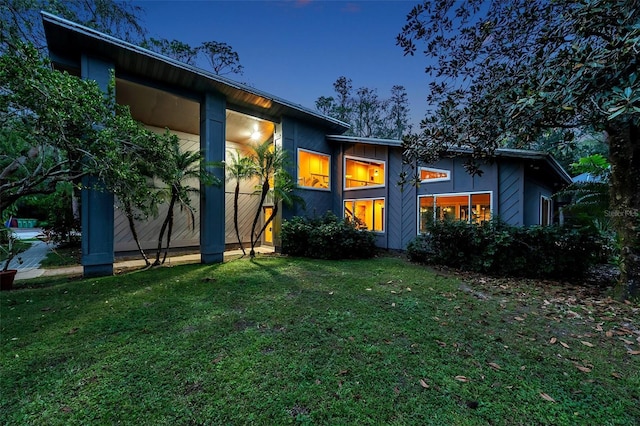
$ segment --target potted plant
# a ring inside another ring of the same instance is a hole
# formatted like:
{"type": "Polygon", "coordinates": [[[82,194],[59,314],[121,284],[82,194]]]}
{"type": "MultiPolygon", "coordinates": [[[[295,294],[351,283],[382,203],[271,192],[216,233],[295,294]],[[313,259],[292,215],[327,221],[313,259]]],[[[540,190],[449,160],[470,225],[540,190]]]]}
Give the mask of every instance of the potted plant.
{"type": "Polygon", "coordinates": [[[17,255],[19,263],[23,263],[21,259],[18,255],[23,249],[21,245],[16,244],[18,239],[13,231],[9,228],[3,225],[0,229],[0,253],[5,257],[3,266],[0,272],[0,291],[12,290],[13,282],[15,278],[17,271],[16,269],[8,269],[11,262],[17,255]]]}

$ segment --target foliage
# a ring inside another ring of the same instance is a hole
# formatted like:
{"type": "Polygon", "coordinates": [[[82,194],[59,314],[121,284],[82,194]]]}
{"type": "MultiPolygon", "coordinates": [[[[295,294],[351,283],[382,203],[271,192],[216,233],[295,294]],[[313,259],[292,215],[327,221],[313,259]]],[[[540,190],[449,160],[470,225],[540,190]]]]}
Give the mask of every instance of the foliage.
{"type": "Polygon", "coordinates": [[[287,172],[286,167],[288,160],[288,155],[280,146],[274,145],[271,138],[261,143],[252,146],[254,153],[251,158],[254,164],[255,175],[259,180],[255,194],[260,197],[252,223],[250,235],[251,239],[250,257],[255,257],[255,248],[268,225],[277,217],[280,203],[290,206],[303,200],[294,194],[295,184],[291,175],[287,172]],[[273,208],[270,216],[264,220],[262,227],[258,228],[258,223],[269,196],[273,208]]]}
{"type": "Polygon", "coordinates": [[[240,185],[243,180],[247,180],[252,178],[256,175],[257,171],[256,165],[251,156],[243,156],[237,151],[229,150],[227,154],[228,161],[225,165],[227,180],[231,181],[235,181],[234,194],[233,218],[234,222],[234,228],[237,240],[244,256],[246,254],[240,234],[238,219],[239,207],[240,185]]]}
{"type": "Polygon", "coordinates": [[[224,42],[206,41],[195,47],[183,42],[176,40],[149,38],[142,42],[141,46],[190,65],[198,65],[199,60],[206,61],[208,66],[214,74],[219,75],[236,74],[240,75],[244,72],[238,54],[231,46],[224,42]]]}
{"type": "Polygon", "coordinates": [[[2,136],[0,143],[2,150],[0,157],[0,209],[4,209],[23,197],[36,194],[49,194],[54,192],[60,182],[71,182],[79,186],[82,176],[93,175],[109,187],[131,173],[130,165],[126,160],[142,153],[137,143],[142,139],[155,137],[136,124],[126,109],[118,109],[117,115],[113,92],[106,95],[93,81],[79,79],[66,73],[52,70],[48,62],[40,57],[35,49],[22,44],[18,50],[6,53],[0,57],[0,120],[2,136]]]}
{"type": "Polygon", "coordinates": [[[316,108],[323,113],[349,124],[351,128],[345,134],[354,136],[382,138],[395,138],[400,139],[411,127],[408,122],[409,109],[407,93],[404,87],[399,85],[394,85],[391,90],[391,97],[387,99],[380,99],[376,89],[362,87],[356,90],[355,96],[352,92],[352,80],[342,76],[334,82],[335,98],[322,96],[316,100],[316,108]]]}
{"type": "MultiPolygon", "coordinates": [[[[0,224],[0,254],[2,255],[3,265],[0,271],[7,271],[11,261],[29,246],[21,244],[14,232],[3,224],[0,224]]],[[[18,257],[19,262],[22,263],[22,260],[18,257]]]]}
{"type": "Polygon", "coordinates": [[[211,164],[205,164],[203,154],[199,151],[183,151],[180,146],[180,142],[177,136],[168,134],[168,143],[165,148],[168,155],[164,167],[156,169],[157,176],[166,186],[162,189],[168,201],[168,210],[159,232],[158,243],[154,265],[164,264],[170,247],[174,218],[174,209],[177,205],[181,211],[185,211],[192,226],[195,227],[195,219],[194,210],[191,204],[191,195],[200,191],[199,185],[218,185],[222,182],[206,168],[211,164]],[[160,259],[165,231],[166,233],[166,241],[162,262],[160,259]],[[197,181],[198,187],[189,185],[197,181]]]}
{"type": "Polygon", "coordinates": [[[478,225],[462,221],[435,221],[429,225],[427,233],[417,236],[407,247],[408,258],[415,262],[448,266],[478,272],[506,276],[576,280],[583,278],[592,265],[608,261],[608,245],[598,232],[588,228],[552,227],[519,227],[511,226],[497,220],[492,220],[478,225]]]}
{"type": "Polygon", "coordinates": [[[144,30],[139,21],[139,16],[142,11],[140,7],[128,2],[113,0],[92,0],[91,2],[80,0],[53,1],[47,0],[5,0],[0,8],[0,52],[5,52],[10,45],[18,41],[30,42],[40,50],[44,50],[46,45],[40,11],[46,11],[70,20],[128,41],[135,41],[144,35],[144,30]]]}
{"type": "Polygon", "coordinates": [[[343,261],[323,261],[289,257],[268,256],[209,265],[184,265],[98,279],[82,280],[52,277],[16,282],[14,291],[0,298],[1,326],[0,359],[0,423],[10,425],[149,424],[221,424],[414,425],[419,424],[484,425],[632,425],[640,418],[640,354],[632,355],[638,348],[638,306],[613,302],[597,292],[546,283],[455,276],[450,277],[396,257],[343,261]]]}
{"type": "Polygon", "coordinates": [[[47,209],[47,215],[45,225],[42,225],[45,234],[49,236],[51,242],[58,246],[79,247],[81,241],[80,234],[81,225],[78,219],[74,215],[72,207],[73,185],[69,183],[59,183],[56,191],[52,194],[37,197],[37,202],[40,207],[47,209]]]}
{"type": "Polygon", "coordinates": [[[480,172],[478,162],[506,143],[526,148],[551,131],[563,135],[556,141],[569,141],[586,133],[603,132],[609,148],[609,159],[612,164],[610,194],[614,215],[612,221],[621,243],[621,291],[636,296],[640,291],[640,139],[640,79],[638,75],[638,52],[640,44],[640,10],[634,0],[584,0],[575,2],[536,0],[517,0],[506,2],[472,0],[464,2],[423,2],[410,12],[397,42],[408,54],[413,54],[420,44],[430,61],[426,69],[433,79],[428,102],[435,106],[422,122],[420,133],[405,138],[407,161],[433,162],[449,146],[471,147],[475,158],[467,166],[471,174],[480,172]]]}
{"type": "MultiPolygon", "coordinates": [[[[577,162],[571,164],[571,171],[578,174],[586,173],[586,178],[581,181],[574,182],[565,189],[556,194],[557,197],[570,200],[569,204],[563,207],[566,214],[566,223],[583,226],[591,226],[607,234],[612,233],[610,215],[609,183],[610,167],[608,161],[600,154],[581,157],[577,162]]],[[[614,238],[610,235],[609,238],[614,238]]]]}
{"type": "Polygon", "coordinates": [[[282,252],[289,255],[325,259],[353,259],[373,257],[376,253],[375,240],[375,235],[370,231],[360,229],[356,224],[346,219],[339,219],[330,211],[319,217],[309,218],[297,216],[283,223],[281,232],[282,242],[282,252]]]}

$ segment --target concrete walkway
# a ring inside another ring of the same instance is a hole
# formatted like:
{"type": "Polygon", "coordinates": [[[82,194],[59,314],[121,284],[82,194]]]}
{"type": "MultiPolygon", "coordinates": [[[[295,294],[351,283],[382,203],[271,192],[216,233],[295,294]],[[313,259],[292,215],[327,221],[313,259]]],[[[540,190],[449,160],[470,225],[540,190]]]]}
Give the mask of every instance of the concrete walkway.
{"type": "MultiPolygon", "coordinates": [[[[64,275],[65,276],[82,276],[83,270],[81,265],[48,269],[44,269],[40,268],[40,264],[52,248],[42,241],[38,240],[33,242],[31,247],[24,252],[19,254],[23,264],[19,264],[18,258],[13,259],[10,265],[10,269],[18,269],[15,280],[25,280],[40,277],[64,275]]],[[[184,264],[200,263],[200,253],[175,256],[169,256],[165,262],[165,266],[184,264]]],[[[114,274],[132,269],[139,269],[145,266],[144,260],[140,259],[118,261],[117,258],[114,264],[114,274]]],[[[18,228],[14,229],[19,239],[32,239],[37,237],[40,233],[40,229],[24,229],[18,228]]],[[[224,261],[241,256],[241,250],[232,250],[224,253],[224,261]]],[[[273,253],[273,247],[257,247],[255,252],[264,254],[273,253]]]]}

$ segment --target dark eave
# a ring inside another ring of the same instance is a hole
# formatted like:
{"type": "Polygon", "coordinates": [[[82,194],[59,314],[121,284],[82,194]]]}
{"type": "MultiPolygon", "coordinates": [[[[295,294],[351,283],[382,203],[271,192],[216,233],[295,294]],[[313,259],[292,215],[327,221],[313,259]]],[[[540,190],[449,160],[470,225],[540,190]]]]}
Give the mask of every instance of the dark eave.
{"type": "Polygon", "coordinates": [[[229,108],[277,122],[284,116],[312,123],[322,127],[331,132],[342,133],[349,128],[348,124],[321,114],[311,109],[293,103],[229,79],[178,61],[89,28],[45,12],[41,12],[48,46],[51,57],[55,64],[67,68],[75,66],[79,67],[81,54],[87,54],[99,57],[114,64],[116,71],[116,76],[120,74],[151,81],[187,93],[197,93],[216,92],[225,96],[229,108]]]}
{"type": "MultiPolygon", "coordinates": [[[[552,171],[557,174],[564,184],[569,184],[572,182],[572,178],[562,166],[551,154],[539,151],[503,148],[499,148],[495,150],[495,156],[498,157],[514,158],[530,160],[536,162],[541,162],[549,166],[552,171]]],[[[455,154],[471,154],[473,150],[466,148],[449,148],[448,151],[455,154]]]]}
{"type": "Polygon", "coordinates": [[[401,147],[403,141],[394,139],[368,138],[359,137],[355,136],[333,135],[327,135],[326,140],[331,142],[346,143],[356,143],[365,144],[386,146],[393,147],[401,147]]]}

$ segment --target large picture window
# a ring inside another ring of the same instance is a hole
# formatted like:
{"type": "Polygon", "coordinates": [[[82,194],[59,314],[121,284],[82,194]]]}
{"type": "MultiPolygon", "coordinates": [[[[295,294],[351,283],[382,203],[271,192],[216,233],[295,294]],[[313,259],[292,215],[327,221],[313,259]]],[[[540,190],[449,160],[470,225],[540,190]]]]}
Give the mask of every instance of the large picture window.
{"type": "Polygon", "coordinates": [[[330,156],[328,155],[302,149],[298,149],[298,186],[305,188],[323,189],[328,190],[330,187],[330,156]]]}
{"type": "Polygon", "coordinates": [[[385,163],[381,161],[352,157],[345,157],[345,189],[353,189],[375,187],[380,187],[385,185],[385,163]]]}
{"type": "Polygon", "coordinates": [[[385,199],[356,199],[354,200],[344,200],[344,217],[352,221],[353,221],[369,230],[377,232],[384,232],[385,199]]]}
{"type": "Polygon", "coordinates": [[[458,220],[467,221],[473,223],[480,223],[491,219],[491,199],[492,195],[489,191],[485,193],[467,193],[419,196],[418,217],[419,227],[418,229],[419,233],[425,233],[429,224],[436,220],[458,220]]]}

